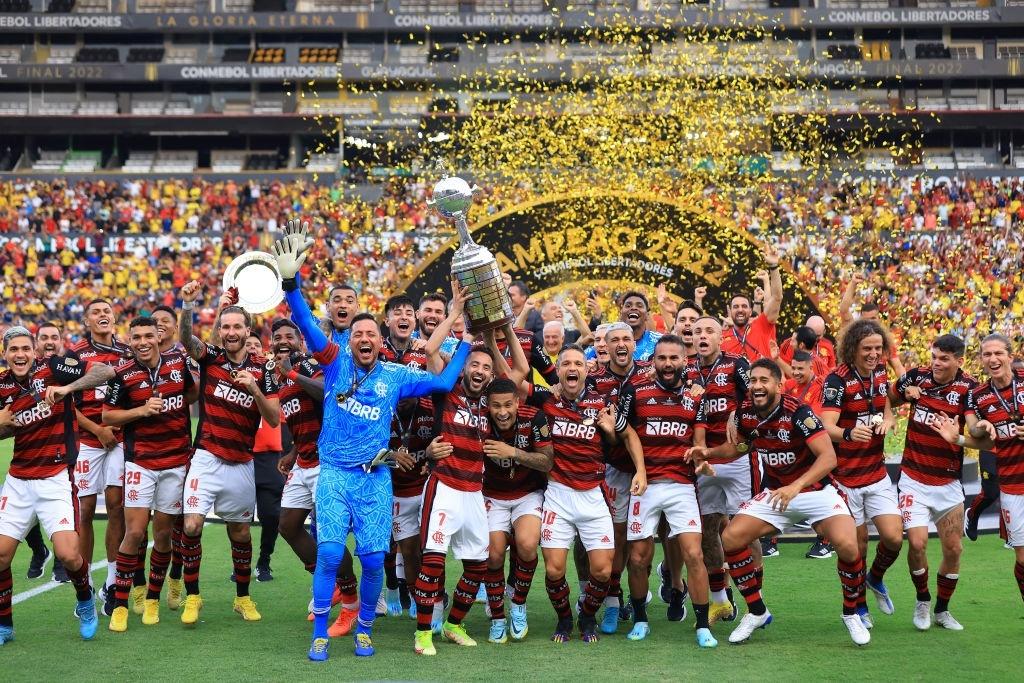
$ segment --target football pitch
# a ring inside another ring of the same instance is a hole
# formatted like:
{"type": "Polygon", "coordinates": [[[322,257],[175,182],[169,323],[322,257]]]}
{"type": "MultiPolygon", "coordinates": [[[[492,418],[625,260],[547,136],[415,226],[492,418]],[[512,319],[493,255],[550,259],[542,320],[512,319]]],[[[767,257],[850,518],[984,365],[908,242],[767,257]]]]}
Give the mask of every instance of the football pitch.
{"type": "MultiPolygon", "coordinates": [[[[897,607],[895,616],[880,615],[869,595],[876,623],[869,647],[853,646],[840,619],[840,590],[834,562],[804,559],[805,543],[781,543],[781,556],[765,560],[765,599],[776,621],[745,645],[731,646],[725,641],[734,624],[718,624],[713,631],[721,643],[716,651],[699,651],[694,643],[692,610],[685,623],[668,624],[659,598],[650,605],[652,633],[644,642],[626,641],[627,626],[589,647],[578,640],[560,646],[547,641],[556,621],[543,588],[543,566],[539,567],[529,601],[530,633],[525,641],[498,646],[486,643],[488,621],[481,604],[473,606],[466,625],[479,644],[476,648],[460,648],[435,637],[439,654],[431,658],[417,657],[412,650],[414,623],[409,617],[379,619],[375,631],[376,657],[356,660],[349,636],[333,641],[330,662],[315,665],[305,659],[311,628],[305,617],[311,580],[285,543],[279,542],[273,561],[275,581],[252,584],[252,595],[264,617],[260,623],[244,623],[231,609],[230,558],[223,525],[206,526],[201,580],[205,605],[199,626],[188,629],[162,604],[160,625],[145,628],[137,615],[131,615],[127,634],[110,633],[104,616],[94,641],[81,642],[72,612],[75,597],[69,584],[23,599],[13,607],[17,639],[0,648],[3,681],[110,680],[172,681],[317,680],[493,681],[536,676],[542,680],[645,681],[692,679],[717,680],[948,680],[958,672],[976,679],[1017,680],[1016,664],[1024,630],[1024,607],[1012,576],[1013,555],[994,534],[982,536],[976,544],[966,540],[961,579],[950,609],[967,629],[959,634],[936,628],[921,634],[910,623],[915,598],[905,564],[906,549],[887,577],[897,607]]],[[[46,585],[50,576],[31,581],[25,578],[29,554],[23,544],[13,565],[15,596],[46,585]]],[[[447,587],[452,590],[461,570],[458,561],[448,560],[447,587]]],[[[938,545],[931,543],[932,589],[939,558],[938,545]]],[[[0,462],[6,472],[10,441],[1,445],[0,462]]],[[[102,582],[102,569],[93,576],[102,582]]]]}

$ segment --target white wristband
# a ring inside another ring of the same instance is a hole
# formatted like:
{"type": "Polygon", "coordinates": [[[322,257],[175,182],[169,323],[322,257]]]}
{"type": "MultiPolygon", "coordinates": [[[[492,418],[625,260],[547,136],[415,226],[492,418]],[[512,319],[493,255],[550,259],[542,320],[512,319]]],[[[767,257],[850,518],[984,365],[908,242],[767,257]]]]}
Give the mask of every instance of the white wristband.
{"type": "Polygon", "coordinates": [[[183,311],[189,311],[194,309],[194,302],[187,301],[183,301],[181,306],[183,311]]]}
{"type": "Polygon", "coordinates": [[[965,436],[961,434],[961,435],[958,436],[956,444],[961,447],[964,447],[966,444],[966,440],[965,436]]]}

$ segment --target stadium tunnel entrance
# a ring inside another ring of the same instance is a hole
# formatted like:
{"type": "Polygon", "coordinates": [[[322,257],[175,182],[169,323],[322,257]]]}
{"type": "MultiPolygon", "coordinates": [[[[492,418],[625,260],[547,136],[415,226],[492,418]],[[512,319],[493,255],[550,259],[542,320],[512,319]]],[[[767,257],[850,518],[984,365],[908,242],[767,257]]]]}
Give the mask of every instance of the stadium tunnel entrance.
{"type": "MultiPolygon", "coordinates": [[[[731,297],[737,294],[751,295],[756,285],[755,273],[763,267],[761,244],[746,232],[694,205],[652,195],[607,192],[599,194],[578,194],[545,197],[505,209],[470,227],[475,241],[488,248],[498,261],[499,268],[516,280],[523,280],[535,294],[595,287],[621,292],[635,287],[645,291],[663,284],[667,293],[677,299],[691,298],[695,287],[707,286],[704,308],[711,314],[724,315],[731,297]]],[[[429,257],[405,284],[404,290],[415,299],[431,291],[449,292],[451,260],[459,241],[456,235],[429,257]]],[[[786,263],[781,270],[785,297],[777,329],[790,331],[803,324],[808,316],[820,314],[816,300],[802,287],[786,263]]]]}

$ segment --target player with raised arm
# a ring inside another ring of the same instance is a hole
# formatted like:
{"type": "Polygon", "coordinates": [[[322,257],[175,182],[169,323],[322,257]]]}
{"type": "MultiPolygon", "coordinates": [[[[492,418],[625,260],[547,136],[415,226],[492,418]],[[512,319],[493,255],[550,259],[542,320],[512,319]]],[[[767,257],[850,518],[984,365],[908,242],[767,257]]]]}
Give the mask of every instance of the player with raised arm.
{"type": "Polygon", "coordinates": [[[377,600],[382,588],[384,556],[389,547],[392,524],[392,497],[390,469],[381,456],[387,453],[391,417],[399,400],[451,389],[468,354],[468,345],[460,344],[450,364],[440,376],[379,360],[381,341],[378,325],[370,314],[358,314],[351,320],[348,353],[342,353],[338,343],[328,340],[317,325],[300,290],[297,275],[312,241],[308,236],[308,226],[290,220],[284,238],[275,243],[273,249],[293,319],[324,372],[325,397],[322,429],[318,444],[321,469],[318,482],[316,506],[318,539],[317,565],[313,583],[314,613],[313,635],[308,657],[316,662],[328,659],[328,618],[337,570],[343,557],[347,535],[353,531],[356,541],[355,553],[361,561],[360,611],[355,634],[356,655],[367,656],[374,654],[371,634],[377,600]]]}
{"type": "Polygon", "coordinates": [[[560,396],[548,395],[541,406],[551,431],[554,460],[549,474],[542,519],[541,544],[545,565],[547,593],[559,620],[551,640],[564,643],[571,639],[573,623],[565,572],[568,551],[577,533],[587,553],[589,564],[589,577],[579,605],[579,628],[584,642],[591,643],[598,641],[596,614],[607,593],[615,547],[612,517],[602,490],[605,479],[604,441],[622,437],[635,468],[630,490],[631,495],[641,495],[647,486],[643,455],[637,435],[624,416],[616,416],[613,403],[588,386],[585,354],[580,347],[573,345],[561,350],[557,362],[560,396]]]}
{"type": "Polygon", "coordinates": [[[0,493],[0,645],[14,639],[12,613],[13,585],[11,565],[19,543],[38,520],[50,538],[54,554],[61,560],[75,589],[77,600],[76,610],[81,638],[88,640],[94,636],[99,623],[89,579],[89,561],[83,557],[77,530],[78,506],[68,468],[77,455],[78,437],[73,393],[102,386],[114,376],[114,369],[106,364],[81,361],[73,357],[52,356],[42,363],[36,363],[35,340],[25,327],[13,326],[3,334],[4,360],[7,366],[0,376],[0,438],[14,438],[12,459],[0,493]]]}
{"type": "Polygon", "coordinates": [[[111,631],[122,632],[128,629],[128,595],[138,563],[137,549],[144,542],[152,509],[153,547],[148,585],[145,595],[142,622],[145,626],[158,624],[160,595],[171,558],[171,533],[175,518],[181,513],[186,467],[189,456],[191,431],[189,405],[198,399],[199,389],[188,368],[186,358],[179,353],[160,354],[158,326],[151,317],[137,317],[129,325],[129,343],[135,359],[118,367],[108,387],[102,419],[105,425],[121,428],[124,438],[125,460],[125,535],[118,552],[115,579],[115,606],[108,626],[111,631]]]}
{"type": "Polygon", "coordinates": [[[192,334],[192,311],[202,289],[199,282],[191,281],[181,289],[182,309],[179,325],[179,337],[189,356],[198,363],[200,370],[199,422],[194,442],[194,454],[188,469],[183,496],[184,523],[182,549],[186,597],[181,616],[182,624],[196,625],[203,605],[199,585],[199,574],[202,558],[202,532],[206,517],[212,509],[226,522],[236,586],[233,610],[248,622],[262,619],[250,595],[252,547],[250,528],[256,504],[256,492],[252,448],[261,418],[272,427],[280,424],[280,407],[275,379],[266,369],[266,359],[248,353],[245,346],[251,330],[251,318],[244,309],[234,306],[225,307],[219,316],[218,331],[222,346],[205,343],[192,334]]]}
{"type": "MultiPolygon", "coordinates": [[[[463,573],[453,594],[452,606],[441,630],[445,638],[461,646],[475,646],[476,642],[468,635],[463,622],[474,601],[486,574],[489,544],[487,511],[483,494],[484,472],[484,440],[488,435],[487,401],[484,391],[494,378],[496,366],[506,367],[492,332],[485,332],[486,348],[474,347],[467,359],[461,382],[448,392],[431,395],[429,408],[434,414],[434,438],[427,448],[427,457],[436,462],[423,491],[420,532],[422,553],[419,575],[416,582],[417,622],[414,649],[417,654],[436,655],[432,640],[434,608],[444,581],[444,560],[449,548],[463,564],[463,573]]],[[[505,326],[514,366],[507,372],[518,386],[529,371],[525,354],[510,326],[505,326]]],[[[461,306],[462,295],[454,299],[461,306]]]]}
{"type": "Polygon", "coordinates": [[[729,309],[731,325],[721,333],[721,346],[724,352],[738,356],[743,356],[750,362],[762,358],[771,358],[769,343],[776,340],[776,325],[781,309],[783,294],[778,252],[772,245],[766,244],[762,254],[768,270],[759,271],[756,276],[762,283],[765,295],[763,312],[752,317],[753,311],[751,300],[744,295],[737,295],[732,298],[729,309]]]}
{"type": "MultiPolygon", "coordinates": [[[[846,327],[840,336],[837,356],[840,364],[825,380],[821,418],[836,448],[838,462],[834,476],[849,505],[858,529],[861,556],[866,558],[868,541],[867,520],[871,520],[880,534],[875,556],[865,582],[875,595],[880,609],[884,614],[893,614],[894,607],[883,579],[885,572],[897,559],[902,546],[903,527],[896,489],[887,472],[884,460],[884,438],[894,424],[884,357],[893,351],[892,339],[887,330],[876,320],[859,320],[846,327]]],[[[865,603],[858,610],[868,629],[873,626],[865,603]]]]}
{"type": "MultiPolygon", "coordinates": [[[[83,557],[91,564],[94,552],[93,520],[99,493],[103,493],[107,520],[105,535],[105,552],[108,564],[106,578],[100,591],[104,615],[111,616],[114,602],[113,588],[117,553],[124,535],[123,490],[124,458],[120,430],[102,424],[101,418],[107,385],[102,385],[82,394],[78,402],[81,447],[75,466],[75,480],[78,490],[81,519],[79,526],[83,557]]],[[[87,333],[79,342],[69,347],[71,354],[82,361],[108,364],[114,367],[131,358],[131,352],[128,346],[114,337],[116,318],[111,303],[105,299],[94,299],[87,304],[84,313],[84,323],[87,333]]]]}
{"type": "MultiPolygon", "coordinates": [[[[696,476],[693,465],[683,459],[683,452],[692,445],[695,425],[700,421],[700,402],[687,393],[684,378],[687,362],[683,340],[675,335],[665,335],[656,342],[653,356],[654,376],[637,376],[621,388],[617,410],[636,432],[642,447],[648,483],[645,493],[631,498],[628,527],[630,600],[633,608],[634,627],[627,636],[631,641],[644,640],[650,631],[646,605],[651,564],[654,553],[654,537],[663,514],[667,522],[667,542],[678,545],[677,555],[686,566],[690,594],[696,617],[696,640],[701,648],[712,648],[718,646],[709,627],[708,578],[701,547],[702,524],[695,486],[696,476]]],[[[683,600],[677,589],[673,589],[672,601],[683,600]]]]}
{"type": "Polygon", "coordinates": [[[1001,334],[990,334],[983,339],[981,345],[981,363],[990,380],[976,387],[969,398],[972,411],[964,415],[968,436],[963,436],[963,427],[957,419],[936,420],[933,427],[950,444],[982,450],[994,450],[999,481],[999,499],[1007,534],[1007,543],[1013,548],[1015,555],[1014,577],[1022,598],[1024,598],[1024,372],[1013,368],[1013,350],[1009,338],[1001,334]]]}
{"type": "MultiPolygon", "coordinates": [[[[700,401],[704,420],[695,430],[694,445],[716,448],[727,442],[727,430],[730,417],[747,396],[749,363],[744,356],[725,353],[722,349],[722,325],[717,319],[704,315],[693,324],[693,333],[696,343],[697,358],[686,367],[689,393],[700,401]]],[[[750,458],[716,459],[712,455],[713,474],[698,474],[697,489],[702,519],[702,548],[709,579],[711,598],[709,621],[711,626],[719,620],[732,621],[737,617],[736,606],[732,599],[725,569],[721,537],[729,517],[737,513],[741,504],[753,495],[750,458]]],[[[760,561],[760,542],[753,544],[751,550],[756,560],[760,561]]]]}
{"type": "Polygon", "coordinates": [[[935,523],[942,549],[942,557],[937,578],[938,597],[934,612],[935,623],[950,630],[963,630],[947,609],[959,577],[964,517],[964,493],[961,477],[964,453],[960,445],[947,443],[931,426],[937,421],[954,420],[962,433],[966,416],[973,412],[969,397],[979,384],[961,369],[966,346],[958,336],[946,334],[937,337],[931,345],[931,366],[911,369],[890,388],[890,399],[894,407],[906,402],[912,404],[898,487],[900,508],[908,542],[908,566],[918,595],[912,623],[920,630],[927,630],[931,624],[927,549],[929,522],[935,523]]]}
{"type": "Polygon", "coordinates": [[[871,637],[855,611],[864,593],[864,563],[859,551],[855,526],[848,507],[833,484],[830,473],[836,466],[835,451],[820,420],[807,405],[781,392],[783,374],[778,365],[769,359],[760,359],[751,365],[749,397],[736,413],[738,443],[726,443],[714,448],[694,447],[687,456],[702,461],[710,457],[727,458],[748,457],[751,452],[760,459],[764,472],[761,490],[750,500],[745,502],[729,523],[722,538],[730,573],[747,603],[748,611],[728,638],[731,643],[746,642],[755,630],[771,623],[772,617],[761,597],[763,567],[752,556],[749,547],[752,542],[767,534],[780,533],[797,524],[809,523],[815,531],[831,540],[838,555],[837,567],[843,594],[842,618],[855,645],[866,645],[871,637]]]}

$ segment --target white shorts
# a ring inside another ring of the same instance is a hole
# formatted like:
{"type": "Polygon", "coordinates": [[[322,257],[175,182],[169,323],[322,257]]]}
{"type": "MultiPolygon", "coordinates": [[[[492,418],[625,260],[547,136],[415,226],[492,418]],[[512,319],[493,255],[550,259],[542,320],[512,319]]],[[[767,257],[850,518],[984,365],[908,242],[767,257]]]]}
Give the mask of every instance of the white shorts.
{"type": "Polygon", "coordinates": [[[630,499],[630,493],[633,476],[610,465],[606,467],[605,479],[608,501],[613,523],[618,524],[623,524],[627,521],[630,499]]]}
{"type": "Polygon", "coordinates": [[[887,476],[877,482],[865,487],[852,488],[837,484],[846,499],[857,526],[863,525],[869,520],[882,515],[900,515],[896,489],[890,478],[887,476]]]}
{"type": "Polygon", "coordinates": [[[150,470],[128,461],[125,465],[124,507],[149,509],[170,515],[177,515],[182,513],[182,495],[185,478],[185,465],[164,470],[150,470]]]}
{"type": "Polygon", "coordinates": [[[313,510],[315,505],[315,493],[320,471],[320,465],[310,468],[303,468],[295,465],[290,470],[283,489],[281,504],[281,508],[313,510]]]}
{"type": "Polygon", "coordinates": [[[237,463],[224,460],[203,449],[196,449],[188,471],[183,496],[183,514],[208,515],[211,509],[226,522],[252,522],[256,499],[254,469],[254,462],[237,463]]]}
{"type": "Polygon", "coordinates": [[[106,487],[118,487],[123,486],[125,466],[125,459],[122,445],[118,444],[111,451],[86,445],[80,447],[74,470],[78,496],[83,497],[101,494],[106,487]]]}
{"type": "Polygon", "coordinates": [[[730,462],[713,464],[715,476],[699,475],[697,482],[697,489],[701,513],[705,515],[716,514],[735,515],[742,504],[752,497],[750,458],[744,456],[730,462]]]}
{"type": "Polygon", "coordinates": [[[73,496],[71,483],[67,472],[62,472],[45,479],[21,479],[8,474],[0,492],[0,534],[21,541],[38,520],[48,537],[52,537],[55,533],[65,531],[76,531],[77,502],[73,496]]]}
{"type": "Polygon", "coordinates": [[[494,498],[485,498],[485,503],[488,521],[489,531],[494,532],[503,532],[511,534],[516,521],[525,515],[531,515],[540,519],[543,513],[544,497],[543,491],[535,491],[514,500],[506,500],[494,498]]]}
{"type": "Polygon", "coordinates": [[[420,531],[421,507],[422,496],[394,497],[393,502],[392,531],[393,539],[397,542],[413,536],[419,535],[420,531]]]}
{"type": "Polygon", "coordinates": [[[1000,503],[1007,534],[1009,544],[1015,548],[1024,547],[1024,495],[1010,494],[1000,491],[1000,503]]]}
{"type": "Polygon", "coordinates": [[[928,485],[914,480],[903,472],[898,485],[898,504],[902,515],[904,530],[919,527],[928,527],[929,522],[936,523],[954,508],[964,504],[965,498],[962,482],[956,481],[941,485],[928,485]]]}
{"type": "Polygon", "coordinates": [[[570,549],[577,533],[587,551],[602,549],[615,549],[612,518],[608,505],[600,488],[596,487],[585,491],[579,491],[553,481],[548,484],[545,496],[542,517],[541,548],[570,549]]]}
{"type": "Polygon", "coordinates": [[[669,481],[660,481],[649,484],[642,496],[633,496],[627,529],[627,540],[632,541],[650,538],[655,535],[662,514],[664,514],[669,525],[669,536],[675,536],[681,533],[702,533],[701,513],[695,488],[692,484],[686,484],[669,481]]]}
{"type": "Polygon", "coordinates": [[[486,513],[482,491],[465,492],[448,486],[437,480],[428,480],[424,492],[422,502],[423,515],[429,515],[426,531],[420,531],[424,541],[423,552],[434,552],[447,553],[450,545],[454,558],[462,560],[487,560],[489,548],[489,538],[486,513]]]}
{"type": "Polygon", "coordinates": [[[839,515],[850,515],[850,508],[834,486],[829,485],[818,491],[801,492],[792,499],[784,512],[777,512],[768,501],[772,490],[764,490],[740,506],[739,514],[755,517],[772,525],[781,532],[785,532],[788,528],[803,523],[811,525],[828,518],[839,515]]]}

